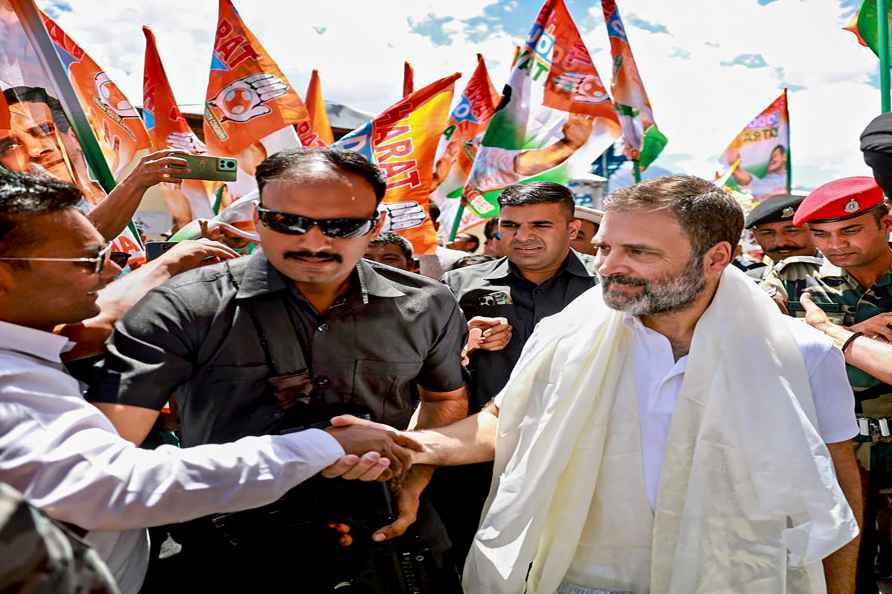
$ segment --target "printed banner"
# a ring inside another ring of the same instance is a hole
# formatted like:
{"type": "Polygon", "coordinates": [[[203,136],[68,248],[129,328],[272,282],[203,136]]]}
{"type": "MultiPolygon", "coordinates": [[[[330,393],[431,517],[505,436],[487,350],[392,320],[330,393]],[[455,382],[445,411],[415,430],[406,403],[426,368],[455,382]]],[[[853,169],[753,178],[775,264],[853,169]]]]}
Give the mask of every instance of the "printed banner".
{"type": "Polygon", "coordinates": [[[70,83],[74,89],[115,179],[119,181],[129,173],[141,157],[151,152],[151,143],[138,112],[119,88],[97,64],[51,19],[46,14],[40,13],[59,57],[65,66],[70,83]]]}
{"type": "Polygon", "coordinates": [[[615,0],[602,0],[601,2],[611,48],[613,67],[611,90],[622,125],[624,141],[624,153],[628,158],[638,161],[643,170],[656,159],[667,143],[667,138],[657,129],[649,100],[634,59],[628,39],[615,0]]]}
{"type": "Polygon", "coordinates": [[[257,165],[270,155],[283,149],[298,146],[325,146],[313,131],[306,106],[271,57],[244,23],[230,0],[220,0],[218,21],[206,97],[204,130],[205,138],[210,154],[233,157],[240,162],[237,182],[227,184],[228,195],[234,200],[256,189],[254,174],[257,165]]]}
{"type": "Polygon", "coordinates": [[[429,214],[429,197],[432,190],[434,161],[438,140],[446,124],[453,93],[454,82],[462,75],[455,74],[439,80],[409,95],[369,122],[339,140],[334,146],[342,149],[358,151],[384,171],[387,179],[387,191],[381,206],[387,213],[384,230],[398,233],[412,243],[415,256],[435,253],[437,243],[435,230],[429,214]]]}
{"type": "MultiPolygon", "coordinates": [[[[14,171],[47,174],[79,187],[84,195],[83,209],[88,210],[106,198],[106,193],[92,176],[80,143],[60,101],[60,85],[71,85],[71,81],[54,79],[44,67],[38,49],[33,46],[24,26],[19,20],[10,3],[0,0],[0,85],[0,164],[14,171]]],[[[106,118],[106,108],[116,114],[111,106],[113,94],[106,76],[58,27],[46,25],[61,59],[70,58],[66,65],[70,74],[89,86],[91,77],[96,86],[75,89],[91,124],[99,126],[96,134],[104,150],[114,158],[108,164],[123,162],[127,151],[136,150],[136,143],[123,150],[120,145],[132,139],[130,133],[137,137],[141,124],[134,130],[130,128],[130,118],[106,118]],[[66,51],[58,51],[61,43],[68,47],[66,51]],[[115,147],[114,138],[120,139],[119,147],[115,147]],[[109,95],[100,95],[104,89],[109,95]]],[[[140,241],[129,227],[114,242],[114,250],[136,253],[142,250],[140,241]]],[[[120,101],[115,105],[128,113],[120,101]]]]}
{"type": "MultiPolygon", "coordinates": [[[[491,81],[482,55],[477,54],[477,65],[457,104],[453,109],[438,145],[434,173],[434,193],[431,198],[441,211],[441,220],[440,234],[445,237],[455,228],[454,221],[460,209],[460,201],[464,186],[470,174],[482,137],[499,102],[499,96],[491,81]]],[[[483,221],[472,212],[465,209],[456,231],[461,233],[483,221]]]]}
{"type": "Polygon", "coordinates": [[[563,183],[591,170],[591,164],[622,132],[616,111],[563,0],[546,0],[521,51],[515,58],[509,82],[505,87],[500,107],[493,116],[476,157],[464,194],[465,201],[477,215],[486,218],[497,216],[499,209],[497,201],[499,190],[520,181],[547,180],[563,183]]]}
{"type": "MultiPolygon", "coordinates": [[[[144,66],[143,107],[143,120],[150,139],[152,151],[171,148],[198,155],[207,154],[207,148],[194,133],[179,110],[158,52],[153,32],[147,27],[143,27],[146,43],[144,66]]],[[[201,180],[184,180],[179,186],[171,184],[161,184],[161,191],[168,209],[173,217],[175,230],[180,228],[196,218],[209,218],[213,216],[212,207],[215,185],[201,180]]]]}
{"type": "Polygon", "coordinates": [[[723,169],[728,168],[740,159],[739,164],[733,171],[727,184],[733,188],[752,195],[758,202],[774,195],[788,193],[791,184],[790,165],[789,117],[787,103],[787,93],[786,88],[783,93],[745,127],[724,151],[720,165],[723,169]]]}

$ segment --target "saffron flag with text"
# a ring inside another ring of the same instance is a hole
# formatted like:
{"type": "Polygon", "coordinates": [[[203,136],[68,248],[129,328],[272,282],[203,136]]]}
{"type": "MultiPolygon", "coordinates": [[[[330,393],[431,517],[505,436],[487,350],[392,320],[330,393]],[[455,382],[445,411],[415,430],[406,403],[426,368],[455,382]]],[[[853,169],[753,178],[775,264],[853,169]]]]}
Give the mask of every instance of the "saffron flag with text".
{"type": "Polygon", "coordinates": [[[731,167],[735,162],[739,161],[726,183],[733,188],[749,194],[759,202],[773,195],[789,193],[791,184],[790,138],[787,93],[786,89],[773,102],[753,119],[734,139],[724,151],[720,164],[723,169],[731,167]]]}
{"type": "Polygon", "coordinates": [[[298,146],[325,146],[312,129],[308,112],[301,98],[289,83],[280,69],[246,25],[230,0],[219,0],[219,12],[207,90],[204,117],[205,142],[211,155],[235,157],[239,163],[238,180],[227,184],[228,194],[233,201],[257,188],[254,179],[255,167],[268,156],[283,149],[298,146]]]}
{"type": "Polygon", "coordinates": [[[437,243],[435,230],[429,214],[429,197],[432,191],[434,162],[438,141],[446,123],[452,98],[454,84],[461,74],[455,74],[434,82],[410,94],[364,125],[337,141],[334,146],[339,148],[358,151],[383,171],[387,181],[387,191],[380,207],[386,214],[384,230],[398,233],[412,243],[415,256],[435,253],[437,243]]]}

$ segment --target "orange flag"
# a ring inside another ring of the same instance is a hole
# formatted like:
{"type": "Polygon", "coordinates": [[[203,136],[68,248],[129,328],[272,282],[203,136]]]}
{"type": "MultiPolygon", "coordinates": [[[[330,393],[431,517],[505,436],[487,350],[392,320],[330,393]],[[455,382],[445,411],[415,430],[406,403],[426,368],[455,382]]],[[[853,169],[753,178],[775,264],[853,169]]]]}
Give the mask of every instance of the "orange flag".
{"type": "Polygon", "coordinates": [[[102,69],[46,14],[41,13],[46,28],[65,67],[70,81],[76,93],[108,164],[116,179],[121,180],[145,153],[149,153],[151,144],[138,112],[102,69]]]}
{"type": "Polygon", "coordinates": [[[436,235],[429,213],[429,198],[433,184],[433,165],[439,139],[447,120],[455,82],[461,75],[456,74],[439,80],[407,96],[372,120],[339,140],[335,147],[359,152],[383,171],[387,180],[387,189],[381,207],[387,214],[384,230],[398,233],[412,243],[415,255],[434,254],[437,246],[436,235]]]}
{"type": "Polygon", "coordinates": [[[306,104],[312,129],[325,145],[329,145],[334,142],[334,138],[325,108],[321,83],[317,70],[313,69],[306,93],[306,104]]]}
{"type": "MultiPolygon", "coordinates": [[[[173,148],[194,154],[206,154],[207,148],[194,133],[178,108],[156,46],[154,34],[149,28],[144,26],[143,30],[146,40],[144,67],[143,106],[143,119],[150,138],[153,150],[173,148]]],[[[211,201],[213,196],[214,184],[197,180],[184,180],[178,189],[164,183],[162,190],[168,209],[174,218],[178,228],[195,218],[209,218],[213,216],[211,201]]]]}
{"type": "Polygon", "coordinates": [[[411,64],[407,61],[404,62],[403,87],[403,97],[406,97],[411,94],[414,90],[414,70],[411,64]]]}
{"type": "MultiPolygon", "coordinates": [[[[253,148],[254,163],[264,149],[256,146],[259,140],[282,129],[294,126],[300,143],[305,146],[324,146],[312,129],[308,112],[300,97],[287,80],[282,72],[251,31],[247,28],[230,0],[219,0],[219,15],[206,98],[205,121],[205,139],[211,153],[238,157],[253,148]]],[[[246,173],[253,174],[253,167],[249,167],[246,173]]]]}

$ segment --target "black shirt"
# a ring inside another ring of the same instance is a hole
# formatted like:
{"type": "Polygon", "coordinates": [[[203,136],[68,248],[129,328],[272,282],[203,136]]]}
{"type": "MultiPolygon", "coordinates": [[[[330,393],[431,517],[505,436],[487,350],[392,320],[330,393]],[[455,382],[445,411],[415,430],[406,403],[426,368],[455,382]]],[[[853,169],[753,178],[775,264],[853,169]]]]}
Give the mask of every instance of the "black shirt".
{"type": "Polygon", "coordinates": [[[352,404],[368,408],[372,419],[402,428],[407,425],[416,402],[416,384],[431,391],[452,391],[465,384],[459,358],[468,331],[455,299],[443,285],[421,276],[361,259],[351,279],[350,291],[325,314],[320,316],[287,279],[275,270],[262,253],[184,273],[150,292],[115,325],[105,361],[98,367],[89,400],[159,409],[174,395],[178,403],[184,446],[232,441],[244,436],[268,433],[284,415],[283,406],[272,394],[267,379],[285,373],[306,372],[314,390],[312,396],[328,403],[352,404]],[[265,337],[273,356],[272,366],[261,343],[265,337]]]}
{"type": "Polygon", "coordinates": [[[516,266],[505,258],[463,268],[444,274],[443,279],[456,297],[467,320],[475,316],[507,318],[512,327],[512,338],[504,349],[493,352],[478,349],[472,353],[468,368],[471,373],[470,390],[470,412],[478,411],[503,388],[526,342],[541,319],[559,312],[581,294],[597,284],[594,269],[594,258],[571,250],[562,267],[553,277],[538,285],[524,278],[516,266]]]}

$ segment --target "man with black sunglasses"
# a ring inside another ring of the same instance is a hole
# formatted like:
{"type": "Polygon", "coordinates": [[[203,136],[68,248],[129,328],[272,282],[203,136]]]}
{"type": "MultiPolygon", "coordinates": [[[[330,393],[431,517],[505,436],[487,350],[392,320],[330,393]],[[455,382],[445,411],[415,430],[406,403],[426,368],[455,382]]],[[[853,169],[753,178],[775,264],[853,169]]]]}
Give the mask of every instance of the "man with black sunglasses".
{"type": "MultiPolygon", "coordinates": [[[[382,173],[358,153],[333,149],[295,149],[274,154],[258,166],[256,176],[261,197],[256,216],[263,253],[185,274],[149,294],[116,327],[91,398],[128,440],[142,442],[171,393],[178,402],[183,444],[220,443],[300,426],[315,414],[327,420],[335,412],[353,410],[396,427],[435,427],[465,417],[468,408],[460,357],[467,331],[462,313],[448,289],[436,281],[361,259],[383,222],[376,209],[387,189],[382,173]]],[[[306,557],[319,551],[292,550],[301,535],[272,528],[259,542],[244,532],[235,535],[218,520],[191,529],[183,552],[197,553],[188,566],[203,579],[215,575],[223,589],[239,583],[243,566],[257,563],[270,591],[288,585],[315,592],[327,591],[325,559],[318,568],[307,568],[306,557]],[[231,548],[232,540],[252,543],[247,547],[231,548]],[[285,551],[293,561],[279,564],[285,551]]],[[[350,536],[357,547],[401,536],[419,514],[419,533],[442,569],[449,541],[428,505],[419,506],[419,495],[430,479],[431,468],[421,466],[402,479],[394,506],[399,516],[391,524],[350,536]]],[[[380,458],[369,454],[361,459],[345,457],[328,472],[333,475],[357,476],[380,467],[380,458]]],[[[453,592],[454,576],[438,579],[442,592],[453,592]]],[[[328,501],[322,496],[304,504],[320,510],[328,501]]],[[[257,572],[252,572],[247,587],[257,588],[257,572]]]]}

